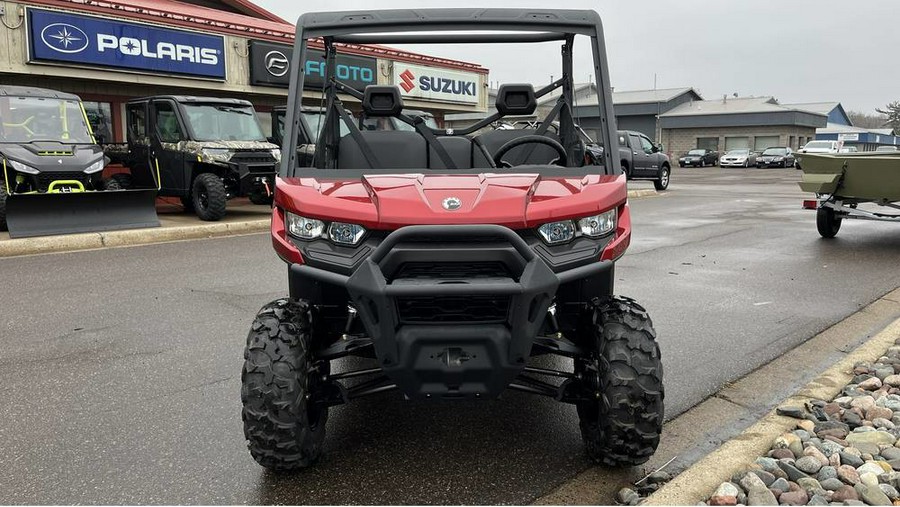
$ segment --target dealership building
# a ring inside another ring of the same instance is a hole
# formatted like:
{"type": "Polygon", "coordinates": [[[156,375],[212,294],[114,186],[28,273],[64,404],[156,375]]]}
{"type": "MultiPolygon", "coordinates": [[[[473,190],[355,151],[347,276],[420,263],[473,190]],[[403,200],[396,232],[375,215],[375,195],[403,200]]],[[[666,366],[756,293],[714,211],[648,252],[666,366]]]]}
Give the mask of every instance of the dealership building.
{"type": "MultiPolygon", "coordinates": [[[[125,2],[102,0],[30,0],[0,4],[0,84],[42,87],[77,94],[83,99],[95,133],[111,143],[124,141],[124,105],[129,99],[152,95],[192,95],[248,99],[260,113],[262,128],[268,132],[271,109],[287,103],[294,25],[246,0],[129,0],[125,2]]],[[[370,84],[400,84],[406,107],[432,112],[440,123],[445,113],[468,113],[486,111],[488,69],[476,64],[371,45],[341,45],[337,59],[339,80],[359,90],[370,84]],[[443,92],[434,92],[419,85],[431,78],[443,78],[466,84],[443,92]]],[[[303,103],[312,106],[322,105],[323,45],[312,40],[305,66],[307,76],[303,103]]],[[[345,95],[345,106],[353,112],[359,109],[358,101],[345,95]]]]}

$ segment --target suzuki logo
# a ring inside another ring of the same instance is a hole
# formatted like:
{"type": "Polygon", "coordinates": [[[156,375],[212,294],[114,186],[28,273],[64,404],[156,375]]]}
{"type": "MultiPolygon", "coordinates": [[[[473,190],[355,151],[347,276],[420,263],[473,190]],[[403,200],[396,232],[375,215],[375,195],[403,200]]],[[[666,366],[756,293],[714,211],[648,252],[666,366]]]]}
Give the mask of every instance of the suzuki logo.
{"type": "Polygon", "coordinates": [[[275,77],[282,77],[286,75],[289,69],[289,61],[285,54],[279,51],[271,51],[265,55],[264,61],[265,67],[269,74],[275,77]]]}
{"type": "Polygon", "coordinates": [[[401,79],[402,83],[399,85],[408,93],[415,88],[415,75],[408,69],[399,75],[401,79]]]}
{"type": "Polygon", "coordinates": [[[457,197],[449,197],[444,199],[442,203],[443,208],[449,211],[453,211],[457,210],[461,207],[462,201],[457,197]]]}
{"type": "Polygon", "coordinates": [[[63,23],[53,23],[45,27],[41,32],[41,39],[46,46],[58,52],[70,54],[79,53],[85,50],[88,46],[89,42],[87,34],[79,28],[69,24],[63,23]]]}

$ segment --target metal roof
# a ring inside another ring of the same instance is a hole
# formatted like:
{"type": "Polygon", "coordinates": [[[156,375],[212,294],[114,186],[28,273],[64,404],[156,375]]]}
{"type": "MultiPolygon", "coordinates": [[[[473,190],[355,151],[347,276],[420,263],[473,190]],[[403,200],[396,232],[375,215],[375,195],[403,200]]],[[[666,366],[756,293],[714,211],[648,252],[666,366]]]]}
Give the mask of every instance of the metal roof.
{"type": "Polygon", "coordinates": [[[828,115],[836,108],[842,105],[838,102],[815,102],[811,103],[804,103],[784,104],[784,106],[828,115]]]}
{"type": "Polygon", "coordinates": [[[24,97],[45,98],[54,98],[64,100],[71,100],[80,101],[81,99],[76,95],[49,89],[21,86],[0,85],[0,96],[24,97]]]}
{"type": "Polygon", "coordinates": [[[720,100],[706,100],[684,103],[659,116],[666,117],[702,115],[711,115],[757,113],[780,112],[790,111],[797,109],[779,105],[774,97],[750,97],[746,98],[735,98],[720,100]]]}
{"type": "Polygon", "coordinates": [[[695,93],[699,97],[701,96],[691,87],[684,87],[680,88],[674,88],[650,90],[638,90],[613,92],[613,104],[629,104],[650,103],[667,102],[683,94],[691,92],[695,93]]]}

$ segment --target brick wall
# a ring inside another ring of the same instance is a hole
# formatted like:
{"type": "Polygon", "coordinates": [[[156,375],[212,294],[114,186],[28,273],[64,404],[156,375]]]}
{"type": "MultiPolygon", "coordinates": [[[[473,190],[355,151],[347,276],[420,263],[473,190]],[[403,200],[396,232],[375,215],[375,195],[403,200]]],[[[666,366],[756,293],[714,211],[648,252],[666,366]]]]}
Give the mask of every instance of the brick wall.
{"type": "Polygon", "coordinates": [[[815,137],[815,128],[795,126],[769,126],[767,127],[699,128],[679,129],[663,129],[661,142],[662,142],[666,153],[673,157],[678,157],[690,150],[697,148],[697,138],[718,138],[718,150],[721,152],[725,150],[725,137],[749,137],[750,147],[754,149],[754,139],[758,136],[779,136],[779,146],[789,146],[795,150],[815,137]]]}

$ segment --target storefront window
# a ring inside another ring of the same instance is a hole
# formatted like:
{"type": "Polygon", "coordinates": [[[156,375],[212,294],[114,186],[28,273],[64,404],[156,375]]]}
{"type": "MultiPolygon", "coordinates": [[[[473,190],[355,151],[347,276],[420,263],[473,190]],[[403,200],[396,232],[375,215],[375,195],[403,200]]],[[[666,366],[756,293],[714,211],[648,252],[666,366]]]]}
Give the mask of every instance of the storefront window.
{"type": "Polygon", "coordinates": [[[97,142],[101,144],[115,142],[112,125],[112,108],[110,103],[106,102],[93,102],[85,101],[83,103],[88,119],[97,142]]]}

